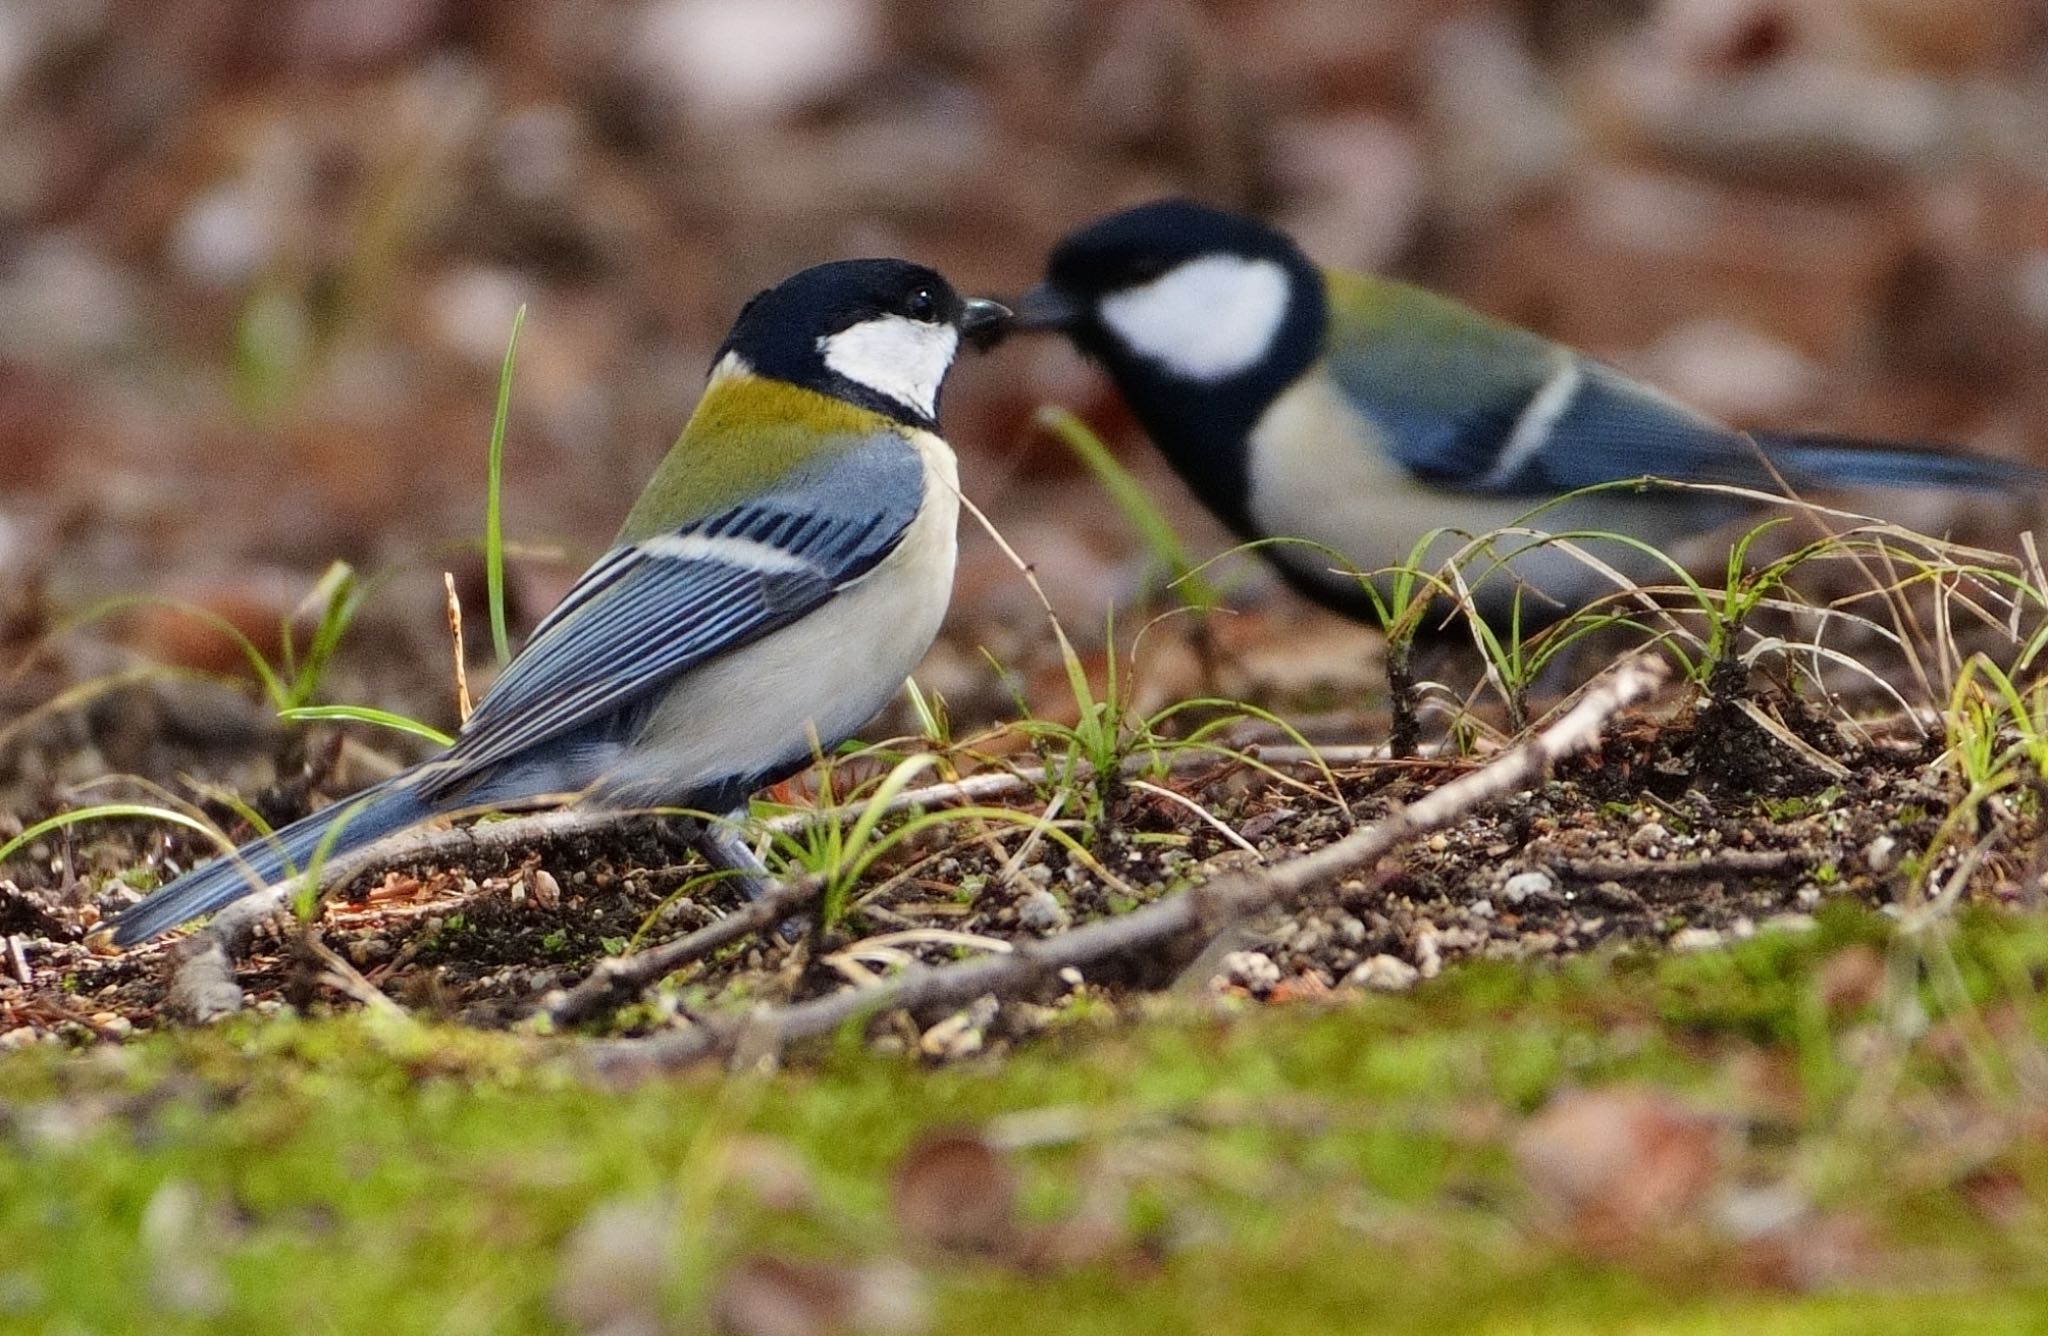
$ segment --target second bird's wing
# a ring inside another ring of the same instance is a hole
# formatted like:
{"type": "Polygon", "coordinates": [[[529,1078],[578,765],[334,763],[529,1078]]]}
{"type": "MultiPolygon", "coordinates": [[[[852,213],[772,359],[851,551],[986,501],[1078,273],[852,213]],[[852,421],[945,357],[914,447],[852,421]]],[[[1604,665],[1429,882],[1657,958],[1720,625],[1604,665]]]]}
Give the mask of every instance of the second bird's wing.
{"type": "Polygon", "coordinates": [[[663,533],[614,549],[588,569],[541,624],[475,709],[449,752],[425,768],[423,792],[444,794],[510,757],[606,717],[666,685],[680,674],[793,623],[872,569],[898,545],[924,499],[925,469],[914,447],[898,433],[883,432],[823,456],[764,495],[663,533]]]}
{"type": "Polygon", "coordinates": [[[1533,499],[1645,477],[1738,486],[1771,493],[1843,487],[1933,487],[1985,491],[2048,491],[2048,470],[1938,445],[1817,435],[1738,432],[1643,383],[1531,332],[1504,324],[1427,290],[1364,275],[1330,274],[1326,366],[1333,381],[1374,428],[1383,447],[1411,476],[1440,490],[1533,499]]]}
{"type": "Polygon", "coordinates": [[[1386,449],[1411,475],[1438,488],[1488,495],[1539,497],[1647,476],[1775,489],[1776,483],[1757,450],[1744,436],[1638,382],[1536,334],[1498,322],[1426,290],[1360,275],[1332,274],[1326,364],[1331,378],[1376,429],[1386,449]]]}

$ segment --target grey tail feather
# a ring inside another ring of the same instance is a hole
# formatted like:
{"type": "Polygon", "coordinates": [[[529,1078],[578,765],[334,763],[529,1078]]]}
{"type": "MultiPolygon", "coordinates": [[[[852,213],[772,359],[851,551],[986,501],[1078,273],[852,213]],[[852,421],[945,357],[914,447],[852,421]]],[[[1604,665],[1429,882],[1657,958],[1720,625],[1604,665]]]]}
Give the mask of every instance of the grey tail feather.
{"type": "Polygon", "coordinates": [[[326,853],[334,857],[426,819],[435,810],[410,789],[407,775],[344,800],[240,847],[232,854],[221,856],[168,884],[120,915],[112,925],[112,939],[119,947],[132,945],[232,902],[303,870],[333,827],[340,825],[326,853]]]}
{"type": "Polygon", "coordinates": [[[1947,488],[1983,491],[2048,490],[2048,469],[1967,451],[1960,448],[1910,442],[1877,441],[1812,434],[1751,433],[1795,487],[1858,486],[1947,488]]]}

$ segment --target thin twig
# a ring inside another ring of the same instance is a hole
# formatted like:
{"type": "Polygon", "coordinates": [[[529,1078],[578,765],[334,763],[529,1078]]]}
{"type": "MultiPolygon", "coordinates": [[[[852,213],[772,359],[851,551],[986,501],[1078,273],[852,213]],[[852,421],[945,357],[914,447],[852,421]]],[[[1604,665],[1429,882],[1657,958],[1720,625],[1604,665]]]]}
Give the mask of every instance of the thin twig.
{"type": "Polygon", "coordinates": [[[1216,831],[1228,842],[1251,855],[1260,862],[1265,862],[1265,855],[1247,839],[1192,798],[1169,788],[1138,779],[1132,779],[1129,786],[1185,808],[1216,831]]]}
{"type": "Polygon", "coordinates": [[[461,605],[452,572],[443,571],[446,619],[452,643],[452,665],[459,720],[465,724],[471,713],[472,703],[466,676],[466,662],[461,605]]]}
{"type": "Polygon", "coordinates": [[[32,970],[27,958],[23,939],[17,935],[9,935],[5,938],[6,958],[9,970],[20,984],[26,986],[34,984],[32,970]]]}
{"type": "Polygon", "coordinates": [[[1579,881],[1623,881],[1650,878],[1680,878],[1693,879],[1720,876],[1762,876],[1808,867],[1820,858],[1819,851],[1807,849],[1764,850],[1725,849],[1685,858],[1545,858],[1532,849],[1530,860],[1560,876],[1579,881]]]}
{"type": "Polygon", "coordinates": [[[605,958],[586,978],[569,990],[554,990],[542,999],[540,1010],[555,1026],[573,1025],[622,1006],[672,972],[728,944],[780,923],[818,897],[824,887],[821,879],[808,877],[780,884],[764,896],[682,938],[627,956],[605,958]]]}
{"type": "Polygon", "coordinates": [[[742,1034],[765,1034],[778,1043],[830,1033],[846,1024],[891,1011],[960,1005],[984,994],[1014,996],[1068,970],[1189,936],[1205,940],[1240,919],[1290,901],[1331,879],[1370,864],[1407,842],[1465,817],[1478,806],[1534,784],[1558,760],[1593,744],[1612,715],[1655,690],[1669,672],[1656,660],[1638,659],[1621,664],[1551,727],[1484,767],[1447,782],[1411,805],[1314,852],[1269,868],[1228,875],[1124,915],[1096,922],[1044,941],[1017,942],[1012,953],[944,966],[911,969],[874,988],[842,991],[808,1002],[719,1020],[685,1031],[598,1045],[590,1057],[606,1075],[629,1078],[731,1053],[742,1034]]]}
{"type": "Polygon", "coordinates": [[[352,964],[329,947],[309,924],[301,938],[302,947],[327,970],[323,981],[368,1009],[399,1017],[408,1015],[403,1008],[375,986],[352,964]]]}

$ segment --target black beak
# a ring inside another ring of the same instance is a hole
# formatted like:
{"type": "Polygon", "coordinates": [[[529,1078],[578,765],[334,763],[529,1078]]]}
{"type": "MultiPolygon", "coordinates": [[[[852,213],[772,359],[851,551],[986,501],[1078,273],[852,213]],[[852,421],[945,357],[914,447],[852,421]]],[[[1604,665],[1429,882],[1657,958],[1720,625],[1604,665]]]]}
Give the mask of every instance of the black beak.
{"type": "Polygon", "coordinates": [[[1022,296],[1017,303],[1014,327],[1021,331],[1070,331],[1084,315],[1081,306],[1064,291],[1048,283],[1040,283],[1022,296]]]}
{"type": "Polygon", "coordinates": [[[983,298],[969,298],[964,300],[957,326],[963,338],[978,350],[986,351],[994,347],[1008,331],[1015,317],[1010,308],[994,300],[983,298]]]}

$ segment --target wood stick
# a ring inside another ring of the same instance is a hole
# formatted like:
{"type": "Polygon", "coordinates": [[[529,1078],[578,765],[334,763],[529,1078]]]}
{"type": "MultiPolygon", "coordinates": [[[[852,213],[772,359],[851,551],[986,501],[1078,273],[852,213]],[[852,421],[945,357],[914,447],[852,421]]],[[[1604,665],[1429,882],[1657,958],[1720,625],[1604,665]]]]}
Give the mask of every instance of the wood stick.
{"type": "Polygon", "coordinates": [[[1017,943],[1013,952],[945,966],[915,968],[873,988],[849,989],[783,1008],[762,1010],[644,1039],[611,1041],[594,1045],[589,1058],[608,1078],[629,1079],[732,1053],[743,1039],[778,1044],[831,1033],[848,1023],[891,1011],[961,1005],[985,994],[1018,996],[1065,971],[1190,935],[1206,940],[1241,918],[1296,900],[1313,887],[1370,864],[1408,842],[1462,819],[1480,806],[1536,783],[1557,760],[1591,746],[1615,713],[1653,693],[1669,673],[1660,661],[1640,657],[1620,664],[1549,728],[1483,767],[1444,784],[1413,804],[1316,851],[1281,864],[1222,877],[1127,914],[1091,923],[1047,940],[1017,943]]]}

